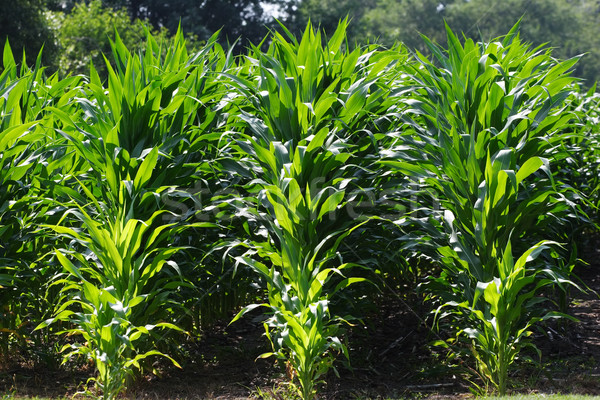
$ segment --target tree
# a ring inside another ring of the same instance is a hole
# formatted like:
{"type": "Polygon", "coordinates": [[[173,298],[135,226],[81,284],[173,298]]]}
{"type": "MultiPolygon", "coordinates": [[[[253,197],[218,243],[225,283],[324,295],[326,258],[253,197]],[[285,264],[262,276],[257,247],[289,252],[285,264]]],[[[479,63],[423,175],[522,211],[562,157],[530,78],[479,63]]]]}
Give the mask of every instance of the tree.
{"type": "Polygon", "coordinates": [[[116,10],[102,6],[101,0],[93,0],[89,4],[81,3],[77,4],[70,13],[54,13],[61,50],[60,61],[60,70],[64,73],[69,73],[81,74],[89,71],[91,61],[101,76],[106,76],[107,72],[103,55],[106,55],[109,60],[112,58],[111,53],[110,40],[115,40],[115,29],[119,32],[121,38],[128,48],[134,51],[142,48],[145,44],[146,36],[144,23],[139,20],[131,21],[127,11],[123,9],[116,10]]]}
{"type": "Polygon", "coordinates": [[[167,28],[171,34],[175,33],[180,23],[184,33],[195,35],[201,40],[207,40],[216,30],[221,30],[221,41],[226,44],[241,38],[244,45],[260,42],[266,35],[269,27],[273,27],[274,19],[265,11],[266,7],[278,7],[288,2],[284,0],[184,0],[103,0],[104,4],[116,8],[126,7],[131,18],[147,20],[156,28],[163,27],[167,28]]]}
{"type": "MultiPolygon", "coordinates": [[[[563,0],[461,0],[448,7],[447,14],[448,23],[456,30],[462,31],[465,36],[478,40],[488,41],[492,38],[506,33],[521,18],[520,35],[523,40],[537,46],[545,44],[553,48],[553,56],[560,58],[568,58],[591,51],[596,55],[598,43],[594,38],[598,37],[597,24],[591,23],[590,18],[585,16],[585,2],[581,1],[563,0]],[[590,22],[586,26],[586,19],[590,22]],[[583,40],[586,36],[589,40],[583,40]]],[[[598,77],[599,70],[588,59],[584,59],[576,65],[575,74],[589,81],[595,81],[598,77]]]]}
{"type": "Polygon", "coordinates": [[[382,44],[390,46],[396,41],[402,41],[407,47],[428,53],[420,34],[424,34],[434,41],[444,45],[445,41],[444,19],[453,30],[477,41],[481,40],[486,41],[506,33],[521,18],[520,33],[522,39],[536,46],[547,44],[554,49],[553,54],[559,58],[569,58],[580,54],[589,53],[575,67],[574,74],[585,79],[589,86],[600,77],[600,37],[598,30],[600,19],[598,3],[588,0],[397,0],[377,0],[376,4],[365,12],[360,22],[363,26],[362,37],[371,39],[376,38],[382,44]]]}
{"type": "Polygon", "coordinates": [[[23,49],[28,56],[27,61],[31,63],[35,62],[36,57],[43,46],[44,50],[42,56],[43,64],[48,67],[55,67],[57,46],[56,39],[52,31],[49,27],[44,14],[45,10],[43,0],[20,0],[16,1],[4,1],[0,2],[0,49],[3,49],[7,38],[12,49],[19,62],[23,49]]]}
{"type": "Polygon", "coordinates": [[[389,46],[398,41],[403,42],[408,48],[415,49],[425,52],[424,42],[419,35],[424,34],[433,41],[440,43],[445,43],[444,18],[446,14],[446,10],[453,1],[427,0],[378,0],[377,5],[366,13],[363,19],[365,37],[375,38],[382,44],[389,46]]]}
{"type": "Polygon", "coordinates": [[[78,0],[46,0],[45,3],[46,7],[49,11],[53,11],[70,12],[74,7],[77,4],[78,0]]]}
{"type": "Polygon", "coordinates": [[[531,42],[535,45],[548,43],[556,49],[552,53],[562,57],[571,56],[581,34],[581,8],[575,3],[565,0],[460,0],[448,7],[447,14],[448,22],[456,29],[460,29],[463,34],[476,40],[487,40],[507,32],[521,17],[520,34],[523,40],[531,42]]]}
{"type": "Polygon", "coordinates": [[[600,26],[600,3],[593,1],[587,1],[582,7],[582,34],[578,41],[579,45],[576,50],[582,49],[580,51],[585,54],[581,61],[577,64],[576,74],[586,79],[585,85],[591,87],[595,81],[600,80],[600,33],[598,29],[600,26]]]}
{"type": "Polygon", "coordinates": [[[359,38],[362,32],[363,16],[376,5],[377,0],[302,0],[289,2],[286,9],[288,17],[285,22],[286,26],[291,31],[298,35],[304,30],[310,20],[314,26],[318,26],[330,36],[334,33],[340,20],[349,17],[351,24],[349,25],[347,33],[350,41],[353,42],[359,38]]]}

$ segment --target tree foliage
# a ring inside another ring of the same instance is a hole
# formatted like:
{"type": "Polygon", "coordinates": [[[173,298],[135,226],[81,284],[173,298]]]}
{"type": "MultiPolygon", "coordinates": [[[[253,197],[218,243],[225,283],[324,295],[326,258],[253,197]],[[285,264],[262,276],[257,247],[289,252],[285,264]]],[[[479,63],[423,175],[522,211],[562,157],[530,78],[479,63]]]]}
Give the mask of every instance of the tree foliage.
{"type": "Polygon", "coordinates": [[[334,33],[340,20],[348,16],[351,22],[348,28],[348,35],[351,40],[356,40],[361,32],[363,17],[371,9],[376,6],[377,0],[303,0],[299,2],[290,2],[287,6],[287,13],[288,17],[286,24],[291,31],[300,34],[309,21],[314,25],[318,26],[330,36],[334,33]]]}
{"type": "MultiPolygon", "coordinates": [[[[132,23],[125,8],[113,9],[103,6],[101,0],[94,0],[89,3],[79,3],[68,13],[57,12],[53,13],[54,23],[61,49],[59,63],[61,72],[80,74],[87,73],[91,62],[95,65],[100,76],[106,76],[107,72],[103,57],[111,54],[111,41],[115,41],[115,30],[118,31],[123,42],[134,51],[140,50],[145,45],[147,26],[142,20],[135,19],[132,23]]],[[[164,32],[154,32],[160,36],[164,36],[164,32]]]]}
{"type": "Polygon", "coordinates": [[[4,1],[0,2],[0,50],[4,47],[6,40],[9,39],[10,45],[19,61],[23,50],[29,57],[30,62],[35,61],[35,57],[40,50],[44,47],[43,59],[44,65],[51,67],[55,66],[55,57],[57,48],[56,39],[53,33],[49,27],[44,12],[45,10],[43,0],[21,0],[17,1],[4,1]]]}
{"type": "Polygon", "coordinates": [[[167,2],[160,0],[103,0],[104,4],[117,8],[126,7],[131,18],[147,20],[156,28],[165,27],[171,34],[175,34],[180,24],[184,32],[197,36],[200,40],[207,41],[215,31],[221,30],[220,40],[225,43],[232,43],[241,37],[243,44],[260,42],[268,32],[267,26],[273,24],[273,19],[265,11],[265,6],[277,6],[287,2],[283,0],[206,0],[202,1],[174,0],[167,2]]]}
{"type": "Polygon", "coordinates": [[[409,48],[425,51],[425,45],[419,34],[424,34],[434,41],[442,43],[446,40],[443,28],[446,8],[448,2],[441,2],[437,0],[377,0],[377,6],[366,12],[362,22],[363,32],[367,36],[375,38],[383,44],[390,45],[397,41],[401,41],[409,48]]]}
{"type": "Polygon", "coordinates": [[[521,18],[521,39],[536,46],[547,43],[557,57],[567,58],[586,53],[585,57],[575,68],[575,75],[584,79],[590,88],[600,75],[600,37],[598,30],[600,19],[600,4],[591,0],[300,0],[171,0],[167,2],[159,0],[20,0],[0,4],[0,45],[9,37],[12,47],[18,54],[24,47],[31,58],[45,43],[44,64],[54,68],[59,62],[62,70],[80,73],[90,59],[99,59],[108,48],[108,37],[113,38],[114,26],[123,32],[123,41],[134,49],[143,42],[143,23],[174,36],[179,26],[189,37],[205,43],[215,31],[220,30],[219,42],[226,45],[240,39],[241,44],[234,49],[239,54],[251,43],[260,44],[268,31],[278,28],[274,17],[281,19],[292,33],[300,34],[309,21],[331,36],[340,20],[348,16],[351,22],[348,32],[348,43],[377,42],[388,47],[397,42],[428,54],[420,35],[425,35],[441,45],[445,45],[444,21],[462,37],[485,41],[502,34],[521,18]],[[48,24],[57,28],[52,32],[48,24]]]}
{"type": "Polygon", "coordinates": [[[557,57],[566,58],[585,53],[586,57],[576,67],[576,75],[587,80],[588,87],[600,77],[600,36],[598,32],[600,9],[597,3],[585,0],[576,1],[564,0],[373,0],[362,2],[352,0],[328,1],[303,0],[290,7],[290,20],[299,27],[310,19],[328,31],[340,19],[348,15],[352,18],[354,27],[350,34],[350,41],[376,41],[388,47],[399,40],[410,48],[424,52],[428,52],[421,39],[422,34],[444,46],[445,39],[444,20],[457,32],[461,32],[467,38],[485,41],[507,32],[518,20],[522,19],[520,35],[522,39],[535,45],[549,44],[557,57]]]}
{"type": "Polygon", "coordinates": [[[577,7],[572,1],[564,0],[472,0],[470,1],[458,1],[448,7],[447,14],[447,19],[454,29],[462,31],[465,36],[477,40],[487,41],[509,30],[514,23],[521,18],[520,33],[522,39],[537,46],[546,43],[553,48],[553,54],[560,58],[568,58],[588,51],[580,40],[584,32],[584,16],[581,7],[577,7]]]}
{"type": "Polygon", "coordinates": [[[60,67],[62,71],[80,74],[87,72],[91,61],[96,66],[103,66],[103,55],[110,55],[110,41],[115,39],[115,29],[119,31],[122,39],[134,49],[139,48],[139,44],[144,41],[144,26],[138,21],[132,25],[128,16],[124,10],[112,10],[104,8],[100,0],[94,0],[88,4],[82,3],[77,4],[69,14],[55,14],[59,41],[61,45],[60,67]]]}

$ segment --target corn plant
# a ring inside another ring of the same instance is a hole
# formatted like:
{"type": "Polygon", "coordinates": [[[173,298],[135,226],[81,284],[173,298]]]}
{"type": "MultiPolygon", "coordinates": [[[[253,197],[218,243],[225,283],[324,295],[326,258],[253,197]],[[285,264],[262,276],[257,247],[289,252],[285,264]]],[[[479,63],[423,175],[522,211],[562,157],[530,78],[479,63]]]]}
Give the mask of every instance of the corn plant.
{"type": "Polygon", "coordinates": [[[541,266],[526,267],[527,263],[534,261],[540,253],[557,243],[543,241],[528,249],[515,262],[509,242],[498,262],[500,275],[489,282],[478,282],[472,304],[463,303],[455,305],[464,311],[472,322],[472,326],[463,330],[475,344],[473,350],[479,369],[495,386],[500,393],[506,393],[508,381],[508,368],[528,346],[541,355],[539,350],[526,339],[532,334],[533,324],[552,318],[571,318],[564,314],[556,312],[548,312],[541,316],[531,311],[545,298],[536,297],[545,286],[555,285],[557,281],[556,273],[541,266]]]}
{"type": "Polygon", "coordinates": [[[117,205],[99,197],[84,183],[80,183],[78,188],[80,192],[72,191],[73,201],[64,205],[67,210],[58,224],[45,226],[70,241],[67,249],[55,251],[55,256],[69,276],[53,283],[62,288],[63,302],[55,311],[55,316],[39,325],[40,329],[58,321],[70,322],[73,326],[61,332],[82,335],[83,342],[63,346],[63,351],[71,349],[65,356],[65,362],[73,355],[85,356],[93,361],[98,371],[96,382],[105,399],[114,398],[124,388],[128,378],[132,377],[142,369],[141,361],[151,355],[168,356],[155,350],[141,351],[148,346],[139,343],[149,338],[154,328],[180,329],[171,323],[160,321],[161,317],[168,316],[169,292],[182,284],[177,265],[170,259],[180,248],[165,245],[168,237],[175,232],[173,224],[155,224],[165,211],[157,209],[149,219],[141,220],[134,218],[135,199],[149,193],[147,189],[132,194],[132,188],[142,188],[150,179],[157,162],[158,149],[153,149],[144,160],[131,181],[121,181],[115,198],[123,200],[117,205]],[[163,271],[164,266],[169,266],[174,272],[163,271]]]}
{"type": "MultiPolygon", "coordinates": [[[[43,226],[70,240],[67,244],[53,253],[69,276],[55,283],[63,286],[63,304],[55,312],[55,316],[42,324],[40,328],[59,321],[71,323],[73,327],[62,332],[82,335],[82,341],[64,348],[73,350],[65,355],[65,360],[74,355],[86,356],[94,362],[98,372],[95,382],[106,398],[114,398],[124,389],[128,379],[146,368],[143,360],[152,355],[167,356],[155,348],[167,332],[153,332],[158,328],[182,331],[175,324],[175,309],[184,310],[172,298],[173,291],[189,285],[185,282],[175,258],[181,247],[175,244],[182,229],[213,226],[207,223],[181,224],[164,208],[163,195],[189,179],[198,168],[203,143],[208,142],[194,126],[202,112],[196,91],[206,86],[206,79],[201,73],[205,54],[210,53],[210,45],[194,58],[188,57],[181,33],[170,48],[162,49],[149,35],[147,52],[134,56],[124,46],[118,36],[113,48],[115,67],[106,62],[109,74],[107,91],[92,66],[90,80],[83,87],[77,100],[78,110],[69,114],[57,108],[50,108],[62,126],[57,130],[63,139],[62,147],[72,156],[72,169],[64,170],[61,183],[62,196],[54,199],[55,204],[67,211],[57,224],[43,226]]],[[[209,127],[213,119],[198,123],[209,127]]]]}
{"type": "MultiPolygon", "coordinates": [[[[564,277],[561,271],[548,265],[549,260],[536,261],[537,257],[558,244],[544,240],[530,247],[514,262],[510,237],[505,247],[496,253],[496,272],[491,280],[481,276],[481,270],[472,266],[481,262],[472,250],[475,246],[460,230],[451,211],[445,210],[444,221],[448,228],[451,246],[440,247],[439,252],[444,258],[445,272],[440,280],[452,277],[460,282],[458,286],[466,290],[463,294],[443,304],[438,311],[451,306],[462,317],[466,317],[468,326],[458,334],[465,334],[475,342],[473,350],[480,372],[502,393],[506,393],[509,367],[523,349],[529,347],[537,350],[527,339],[534,324],[549,318],[567,317],[566,315],[552,311],[539,310],[544,297],[536,297],[548,286],[576,285],[564,277]]],[[[486,171],[486,178],[478,201],[481,205],[481,226],[485,223],[485,216],[494,213],[493,207],[500,207],[503,199],[514,200],[524,179],[541,165],[541,161],[527,163],[519,169],[511,182],[511,170],[502,170],[501,160],[489,161],[486,171]]],[[[554,250],[551,256],[560,257],[554,250]]]]}
{"type": "Polygon", "coordinates": [[[347,277],[341,272],[351,265],[336,260],[341,241],[360,225],[360,221],[352,219],[344,209],[355,195],[354,190],[360,181],[362,154],[375,154],[376,142],[370,129],[378,134],[377,113],[387,111],[391,64],[399,61],[392,56],[371,58],[373,51],[357,49],[352,52],[344,52],[346,23],[342,24],[323,47],[321,35],[308,26],[300,41],[275,33],[274,42],[265,54],[255,48],[242,73],[230,76],[236,88],[243,96],[243,101],[239,99],[241,126],[247,128],[235,138],[240,154],[240,165],[246,165],[253,178],[244,189],[257,199],[247,202],[243,212],[268,232],[267,241],[256,235],[244,243],[251,249],[243,256],[236,257],[239,264],[250,265],[266,280],[271,316],[265,323],[266,333],[273,346],[274,354],[286,360],[294,377],[299,380],[301,398],[312,399],[315,395],[316,385],[331,366],[336,352],[348,353],[337,334],[341,320],[330,313],[329,304],[331,298],[338,290],[362,279],[347,277]],[[243,76],[244,72],[256,77],[252,82],[243,76]]]}
{"type": "Polygon", "coordinates": [[[569,100],[569,108],[578,114],[580,121],[578,125],[581,135],[573,139],[566,144],[570,151],[570,156],[561,162],[561,168],[558,178],[579,190],[587,198],[586,211],[590,221],[582,221],[584,233],[582,240],[586,241],[586,233],[597,231],[593,226],[600,223],[598,211],[600,207],[600,177],[597,172],[600,166],[600,139],[598,125],[600,121],[598,111],[600,96],[596,91],[595,85],[587,93],[575,92],[569,100]]]}
{"type": "Polygon", "coordinates": [[[426,40],[437,65],[418,54],[421,65],[412,69],[411,75],[415,81],[413,96],[407,96],[405,112],[401,119],[398,147],[385,154],[384,164],[416,179],[415,184],[425,183],[438,197],[444,213],[437,213],[442,236],[425,233],[438,246],[437,255],[443,267],[441,277],[432,279],[428,288],[438,294],[445,306],[468,307],[472,318],[459,322],[464,333],[477,332],[474,343],[479,359],[483,374],[505,394],[507,368],[526,341],[530,325],[535,322],[536,302],[522,303],[545,286],[567,284],[572,264],[569,259],[555,263],[546,258],[547,265],[539,270],[525,270],[523,264],[532,252],[538,253],[544,247],[536,244],[541,238],[566,238],[563,234],[577,195],[574,191],[555,182],[551,165],[567,156],[561,142],[576,135],[571,128],[576,115],[565,111],[565,101],[571,93],[569,72],[576,59],[558,63],[544,48],[532,49],[518,39],[518,24],[505,38],[486,43],[475,43],[469,39],[462,45],[448,27],[448,51],[426,40]],[[513,246],[519,261],[513,265],[513,246]],[[478,301],[482,291],[488,294],[478,301]],[[518,278],[521,283],[511,283],[518,278]]]}
{"type": "MultiPolygon", "coordinates": [[[[82,207],[68,212],[82,221],[80,229],[58,225],[51,227],[58,233],[71,239],[81,246],[75,247],[76,251],[69,251],[70,258],[57,249],[55,255],[70,277],[55,283],[63,286],[62,290],[65,300],[56,312],[56,316],[42,323],[38,328],[42,328],[56,321],[72,322],[74,326],[64,332],[82,335],[84,343],[66,344],[63,350],[72,349],[65,356],[65,360],[74,355],[86,356],[93,361],[98,371],[97,383],[105,399],[114,398],[125,386],[127,376],[133,376],[140,367],[140,361],[151,355],[167,356],[155,350],[140,353],[134,343],[157,327],[179,330],[175,325],[164,322],[139,326],[134,323],[140,313],[152,315],[152,310],[166,305],[168,299],[165,294],[172,285],[168,279],[156,279],[165,265],[169,265],[169,257],[179,249],[170,247],[159,247],[165,241],[160,237],[169,234],[169,225],[164,225],[148,234],[152,226],[152,220],[160,216],[161,212],[156,212],[149,220],[141,221],[130,217],[131,213],[124,210],[115,216],[101,213],[93,219],[82,207]],[[87,249],[87,254],[77,251],[82,248],[87,249]]],[[[93,203],[101,207],[88,188],[81,187],[93,203]]],[[[127,190],[124,182],[119,190],[127,190]]]]}
{"type": "Polygon", "coordinates": [[[51,363],[52,355],[47,352],[47,331],[32,333],[33,327],[47,317],[47,312],[52,309],[57,299],[55,291],[48,290],[48,284],[54,279],[57,272],[57,265],[45,264],[39,260],[53,242],[51,238],[36,231],[38,225],[58,218],[48,203],[43,200],[58,164],[51,148],[54,141],[53,130],[54,120],[46,111],[51,106],[69,110],[74,89],[81,78],[68,78],[61,81],[56,75],[46,78],[39,54],[33,69],[26,67],[25,57],[21,67],[17,67],[8,43],[5,44],[3,56],[3,71],[0,77],[0,181],[0,263],[2,310],[0,317],[0,329],[2,337],[2,353],[7,356],[9,351],[10,336],[18,341],[26,351],[33,351],[51,363]],[[30,342],[34,346],[25,346],[30,342]]]}
{"type": "Polygon", "coordinates": [[[18,257],[21,250],[19,245],[16,249],[11,248],[19,228],[18,221],[19,214],[10,203],[16,199],[26,198],[28,191],[26,186],[22,183],[22,179],[30,168],[34,167],[33,159],[29,158],[33,153],[30,149],[36,138],[31,131],[35,124],[35,120],[23,125],[22,114],[22,100],[27,89],[28,79],[24,77],[19,80],[17,68],[12,57],[10,47],[7,42],[3,57],[4,71],[0,76],[2,96],[0,100],[1,114],[0,149],[3,155],[0,161],[0,182],[2,189],[0,200],[1,207],[0,220],[0,247],[2,251],[2,282],[1,286],[3,302],[2,319],[2,354],[8,356],[8,333],[17,333],[16,329],[20,322],[21,315],[15,315],[8,300],[14,295],[11,289],[16,288],[18,274],[12,272],[19,269],[18,257]]]}

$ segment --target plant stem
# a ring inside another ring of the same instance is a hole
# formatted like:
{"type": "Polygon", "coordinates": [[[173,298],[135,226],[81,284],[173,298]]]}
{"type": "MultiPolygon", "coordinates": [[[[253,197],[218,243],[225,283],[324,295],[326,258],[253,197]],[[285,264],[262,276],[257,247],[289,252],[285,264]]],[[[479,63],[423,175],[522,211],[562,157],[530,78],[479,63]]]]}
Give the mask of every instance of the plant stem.
{"type": "Polygon", "coordinates": [[[505,359],[505,348],[504,343],[501,343],[499,350],[498,359],[499,363],[498,370],[498,380],[499,396],[505,396],[506,394],[507,367],[507,363],[505,359]]]}

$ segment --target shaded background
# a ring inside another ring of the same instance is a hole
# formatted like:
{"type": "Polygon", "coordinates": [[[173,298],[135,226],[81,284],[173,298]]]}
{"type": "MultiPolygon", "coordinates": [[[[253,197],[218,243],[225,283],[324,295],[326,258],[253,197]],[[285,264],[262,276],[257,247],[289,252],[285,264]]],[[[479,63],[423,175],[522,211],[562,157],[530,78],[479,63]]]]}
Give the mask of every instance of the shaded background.
{"type": "Polygon", "coordinates": [[[279,29],[276,18],[280,19],[292,32],[299,33],[309,20],[331,34],[340,19],[348,15],[352,20],[350,36],[353,43],[377,42],[389,47],[398,40],[413,50],[425,51],[420,33],[440,42],[444,42],[444,19],[454,30],[474,39],[487,39],[506,33],[519,18],[523,18],[521,33],[524,39],[536,45],[547,43],[554,48],[553,55],[564,58],[587,53],[576,69],[576,75],[586,80],[586,86],[590,86],[600,77],[600,2],[589,0],[266,0],[20,0],[13,1],[2,0],[0,4],[0,45],[3,46],[8,36],[12,48],[18,53],[24,47],[30,64],[44,45],[43,62],[52,70],[58,70],[61,74],[86,72],[91,59],[100,66],[102,54],[109,52],[109,38],[114,38],[114,27],[118,29],[125,43],[133,48],[144,46],[144,26],[150,27],[156,34],[168,37],[174,34],[180,24],[188,37],[190,47],[199,46],[220,28],[220,41],[225,45],[238,41],[235,51],[241,53],[250,43],[259,44],[270,29],[279,29]]]}

